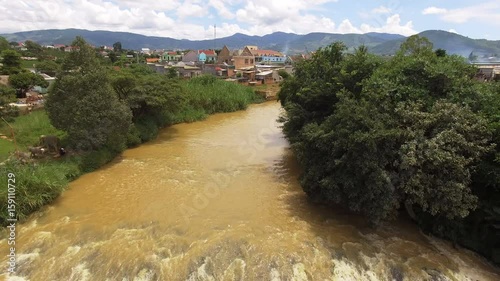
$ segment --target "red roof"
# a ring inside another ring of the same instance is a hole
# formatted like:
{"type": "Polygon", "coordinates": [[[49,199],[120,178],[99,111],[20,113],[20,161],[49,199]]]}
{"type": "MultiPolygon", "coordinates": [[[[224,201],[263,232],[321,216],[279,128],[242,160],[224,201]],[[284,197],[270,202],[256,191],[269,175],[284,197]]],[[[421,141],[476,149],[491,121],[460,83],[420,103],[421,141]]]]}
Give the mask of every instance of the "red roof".
{"type": "Polygon", "coordinates": [[[199,49],[198,54],[203,53],[207,54],[205,55],[215,56],[216,54],[214,50],[200,50],[199,49]]]}
{"type": "Polygon", "coordinates": [[[158,62],[159,60],[159,58],[146,58],[146,62],[151,63],[158,62]]]}

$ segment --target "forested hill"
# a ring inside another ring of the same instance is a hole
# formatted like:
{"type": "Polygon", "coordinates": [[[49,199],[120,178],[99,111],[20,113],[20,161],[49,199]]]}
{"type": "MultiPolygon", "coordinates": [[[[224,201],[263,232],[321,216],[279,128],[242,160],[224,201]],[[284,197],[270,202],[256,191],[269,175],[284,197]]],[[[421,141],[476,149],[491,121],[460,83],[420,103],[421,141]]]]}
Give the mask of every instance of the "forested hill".
{"type": "MultiPolygon", "coordinates": [[[[301,35],[291,33],[277,32],[262,36],[251,36],[239,33],[228,37],[206,40],[197,40],[177,39],[166,37],[156,37],[124,32],[100,31],[93,31],[78,29],[51,30],[39,30],[0,35],[11,41],[21,42],[28,40],[34,41],[40,44],[70,44],[76,36],[81,36],[90,43],[97,46],[105,45],[110,46],[116,42],[121,42],[124,48],[131,49],[149,48],[154,49],[198,49],[215,48],[219,49],[226,45],[230,48],[240,48],[246,45],[257,45],[261,48],[278,50],[289,54],[309,52],[328,45],[336,41],[343,41],[347,47],[352,48],[362,45],[369,47],[370,52],[377,54],[394,54],[406,37],[397,34],[377,33],[355,34],[313,33],[301,35]]],[[[494,56],[500,54],[500,41],[492,41],[481,39],[471,39],[448,31],[424,31],[420,35],[429,38],[436,48],[442,48],[453,54],[467,56],[472,52],[480,56],[494,56]]]]}

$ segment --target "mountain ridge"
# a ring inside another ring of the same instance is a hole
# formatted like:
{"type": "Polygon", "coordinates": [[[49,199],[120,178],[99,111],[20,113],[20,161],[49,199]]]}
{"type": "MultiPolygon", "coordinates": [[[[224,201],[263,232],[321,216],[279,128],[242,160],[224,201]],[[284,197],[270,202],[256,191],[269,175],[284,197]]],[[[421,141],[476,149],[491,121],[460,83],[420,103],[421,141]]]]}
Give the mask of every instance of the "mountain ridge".
{"type": "MultiPolygon", "coordinates": [[[[226,45],[231,49],[241,48],[246,45],[257,45],[263,49],[272,49],[290,54],[309,52],[328,45],[336,41],[342,41],[351,50],[362,45],[367,46],[370,52],[382,55],[390,55],[394,54],[407,37],[397,34],[372,32],[363,34],[345,34],[318,32],[314,32],[306,34],[300,34],[281,32],[276,32],[262,36],[248,35],[241,33],[236,33],[230,36],[215,39],[201,40],[177,39],[168,37],[150,36],[120,31],[90,30],[70,28],[68,29],[54,29],[26,31],[0,35],[11,41],[20,42],[30,40],[43,45],[54,44],[70,44],[76,36],[81,36],[94,46],[111,46],[116,42],[121,42],[124,48],[137,50],[142,48],[161,49],[201,49],[214,48],[219,49],[226,45]]],[[[428,30],[418,34],[428,38],[433,43],[435,48],[442,48],[453,54],[468,56],[472,51],[476,54],[487,56],[500,56],[500,41],[495,41],[483,39],[472,39],[458,34],[440,30],[428,30]]]]}

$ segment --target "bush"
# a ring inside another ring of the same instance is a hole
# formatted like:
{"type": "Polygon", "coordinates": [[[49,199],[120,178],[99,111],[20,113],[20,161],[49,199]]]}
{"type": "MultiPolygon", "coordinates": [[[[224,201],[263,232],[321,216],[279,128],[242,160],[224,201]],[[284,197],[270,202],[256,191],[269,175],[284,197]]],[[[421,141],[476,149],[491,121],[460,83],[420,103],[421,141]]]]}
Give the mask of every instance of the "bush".
{"type": "Polygon", "coordinates": [[[84,173],[86,173],[94,171],[113,160],[118,154],[118,153],[108,148],[100,148],[102,149],[86,152],[81,156],[80,165],[80,170],[84,173]]]}
{"type": "MultiPolygon", "coordinates": [[[[44,162],[34,164],[23,165],[15,161],[9,161],[4,165],[0,167],[0,180],[6,184],[8,173],[13,173],[15,176],[16,195],[15,199],[16,203],[16,212],[18,220],[24,220],[28,215],[57,198],[69,182],[81,174],[76,162],[71,160],[64,161],[44,162]]],[[[7,204],[0,204],[0,224],[6,225],[8,217],[7,204]]],[[[8,191],[5,187],[0,190],[0,201],[7,202],[8,191]]]]}

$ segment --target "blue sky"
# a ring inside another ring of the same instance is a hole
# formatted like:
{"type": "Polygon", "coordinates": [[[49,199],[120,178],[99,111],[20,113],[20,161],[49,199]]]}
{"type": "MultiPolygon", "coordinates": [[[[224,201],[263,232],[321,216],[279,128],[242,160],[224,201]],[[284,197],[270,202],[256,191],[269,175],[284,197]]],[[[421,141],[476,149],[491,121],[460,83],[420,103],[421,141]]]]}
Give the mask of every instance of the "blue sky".
{"type": "Polygon", "coordinates": [[[237,32],[252,35],[264,35],[277,31],[292,32],[300,34],[315,32],[348,33],[383,32],[410,35],[430,29],[438,29],[455,32],[473,38],[483,38],[500,40],[500,0],[455,1],[449,0],[430,1],[390,0],[375,1],[365,0],[195,0],[45,0],[19,1],[0,0],[0,33],[9,33],[29,30],[59,28],[80,28],[92,30],[126,31],[147,35],[191,39],[213,39],[214,23],[217,27],[217,37],[229,36],[237,32]]]}

